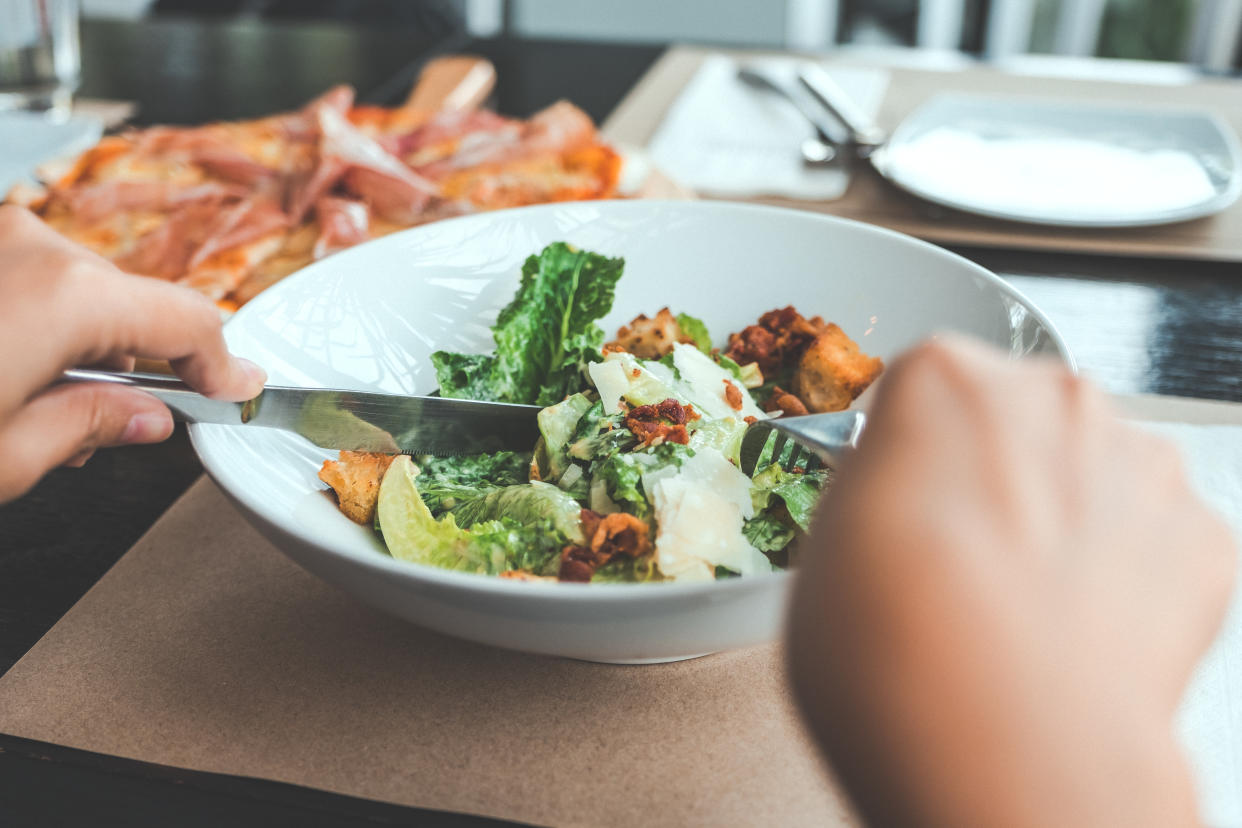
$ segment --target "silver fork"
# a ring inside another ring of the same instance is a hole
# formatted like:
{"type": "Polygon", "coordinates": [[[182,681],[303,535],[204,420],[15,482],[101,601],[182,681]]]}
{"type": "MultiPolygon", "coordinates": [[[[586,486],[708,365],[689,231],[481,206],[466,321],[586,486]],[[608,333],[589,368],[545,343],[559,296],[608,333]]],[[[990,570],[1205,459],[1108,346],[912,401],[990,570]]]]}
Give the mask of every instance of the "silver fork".
{"type": "Polygon", "coordinates": [[[841,457],[855,447],[865,426],[865,415],[859,411],[844,411],[758,421],[749,427],[744,437],[740,457],[742,471],[748,475],[753,474],[773,435],[768,462],[778,462],[792,441],[790,457],[784,465],[789,469],[799,467],[810,471],[822,463],[831,468],[837,465],[841,457]]]}

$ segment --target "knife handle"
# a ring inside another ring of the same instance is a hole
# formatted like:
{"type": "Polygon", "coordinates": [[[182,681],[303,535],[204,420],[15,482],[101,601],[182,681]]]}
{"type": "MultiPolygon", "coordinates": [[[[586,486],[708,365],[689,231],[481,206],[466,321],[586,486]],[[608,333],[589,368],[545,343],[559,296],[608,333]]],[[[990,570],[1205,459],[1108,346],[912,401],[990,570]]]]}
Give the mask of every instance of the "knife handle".
{"type": "Polygon", "coordinates": [[[245,402],[228,402],[210,399],[195,391],[179,379],[160,374],[115,372],[85,369],[71,369],[63,372],[57,384],[93,382],[103,382],[144,391],[157,398],[169,408],[175,420],[188,423],[209,423],[235,425],[246,422],[249,418],[246,413],[254,410],[258,398],[245,402]]]}
{"type": "Polygon", "coordinates": [[[807,64],[799,73],[798,80],[814,99],[845,126],[850,134],[850,141],[865,154],[877,148],[887,140],[887,134],[866,115],[826,71],[816,64],[807,64]]]}

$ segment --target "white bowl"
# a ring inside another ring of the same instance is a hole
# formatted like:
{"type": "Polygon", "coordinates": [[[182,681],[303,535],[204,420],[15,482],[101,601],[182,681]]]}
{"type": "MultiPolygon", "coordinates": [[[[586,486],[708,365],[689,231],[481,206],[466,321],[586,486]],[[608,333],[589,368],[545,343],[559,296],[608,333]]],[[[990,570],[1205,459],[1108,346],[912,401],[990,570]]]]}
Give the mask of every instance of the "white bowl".
{"type": "MultiPolygon", "coordinates": [[[[965,332],[1021,356],[1042,352],[1071,360],[1053,326],[1022,296],[988,271],[952,253],[891,231],[810,213],[757,206],[685,201],[617,201],[556,204],[483,214],[410,229],[334,255],[281,282],[242,308],[225,327],[230,347],[267,368],[271,383],[426,394],[436,386],[428,355],[436,349],[482,352],[492,347],[488,325],[514,292],[523,260],[550,242],[564,240],[586,249],[627,259],[613,311],[602,323],[609,333],[641,311],[651,313],[665,305],[704,318],[718,344],[767,310],[790,304],[839,324],[869,352],[887,358],[939,330],[965,332]]],[[[426,567],[389,558],[371,531],[341,516],[315,475],[328,453],[290,434],[265,429],[195,425],[190,436],[207,470],[253,524],[300,565],[371,604],[440,632],[506,648],[601,661],[638,662],[671,660],[773,640],[780,632],[789,578],[787,573],[696,584],[592,585],[517,582],[426,567]]]]}

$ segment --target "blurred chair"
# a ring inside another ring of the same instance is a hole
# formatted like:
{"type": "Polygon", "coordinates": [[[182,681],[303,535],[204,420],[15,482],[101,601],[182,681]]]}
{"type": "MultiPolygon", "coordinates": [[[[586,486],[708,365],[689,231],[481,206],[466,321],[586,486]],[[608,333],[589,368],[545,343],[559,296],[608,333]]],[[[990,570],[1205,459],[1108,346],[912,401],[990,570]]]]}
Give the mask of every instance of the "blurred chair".
{"type": "MultiPolygon", "coordinates": [[[[851,40],[855,32],[845,23],[868,11],[885,13],[902,28],[912,16],[915,22],[905,44],[935,51],[976,51],[985,59],[1004,59],[1032,52],[1032,31],[1042,0],[784,0],[778,3],[743,0],[630,0],[622,4],[559,0],[465,0],[466,26],[477,35],[493,35],[509,32],[521,35],[658,42],[683,41],[819,51],[851,40]]],[[[1225,73],[1236,68],[1242,27],[1242,0],[1195,0],[1194,20],[1181,58],[1201,69],[1225,73]]],[[[1040,50],[1067,57],[1096,56],[1110,8],[1109,0],[1058,0],[1050,45],[1040,50]]],[[[900,43],[905,31],[893,39],[900,43]]]]}
{"type": "MultiPolygon", "coordinates": [[[[1185,61],[1207,71],[1228,72],[1236,68],[1242,31],[1242,0],[1196,0],[1191,33],[1182,55],[1185,61]]],[[[982,53],[986,59],[1001,59],[1030,52],[1038,0],[989,0],[984,3],[986,20],[982,53]]],[[[1074,57],[1089,57],[1097,54],[1109,4],[1107,0],[1060,0],[1051,45],[1052,54],[1074,57]]],[[[964,0],[921,0],[919,10],[918,45],[927,48],[952,49],[961,47],[964,0]]]]}

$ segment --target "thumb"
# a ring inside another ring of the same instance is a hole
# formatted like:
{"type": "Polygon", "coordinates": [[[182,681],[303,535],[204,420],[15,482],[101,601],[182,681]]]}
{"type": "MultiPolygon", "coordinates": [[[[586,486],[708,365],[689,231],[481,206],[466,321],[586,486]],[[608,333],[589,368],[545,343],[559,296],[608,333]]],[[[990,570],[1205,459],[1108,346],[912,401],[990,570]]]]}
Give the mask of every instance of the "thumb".
{"type": "Polygon", "coordinates": [[[143,391],[101,383],[54,386],[36,396],[15,412],[0,427],[0,456],[6,459],[0,470],[0,503],[28,491],[50,469],[87,455],[96,448],[116,445],[159,442],[171,434],[173,427],[172,415],[163,404],[143,391]]]}

